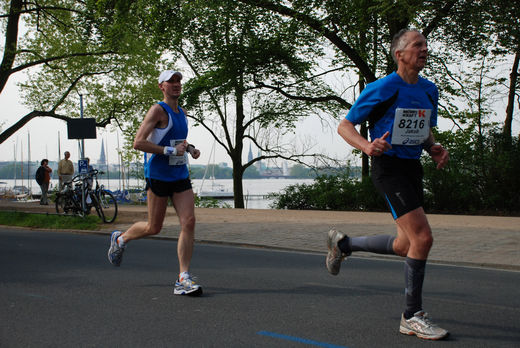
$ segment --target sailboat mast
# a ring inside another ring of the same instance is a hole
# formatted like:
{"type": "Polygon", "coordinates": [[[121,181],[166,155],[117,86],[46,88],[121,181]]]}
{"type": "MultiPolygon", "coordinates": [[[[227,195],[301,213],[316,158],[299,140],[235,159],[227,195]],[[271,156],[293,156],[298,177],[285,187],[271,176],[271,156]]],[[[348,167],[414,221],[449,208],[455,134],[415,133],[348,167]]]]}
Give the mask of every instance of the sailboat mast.
{"type": "Polygon", "coordinates": [[[24,168],[23,151],[23,140],[21,140],[20,142],[20,146],[21,164],[21,186],[25,185],[24,184],[24,168]]]}
{"type": "Polygon", "coordinates": [[[58,162],[60,161],[61,155],[61,150],[60,137],[60,133],[58,130],[58,162]]]}
{"type": "Polygon", "coordinates": [[[105,140],[106,145],[105,150],[104,148],[105,154],[106,169],[107,179],[107,188],[110,189],[110,179],[109,166],[108,147],[108,138],[106,134],[105,133],[105,137],[106,141],[105,140]]]}
{"type": "Polygon", "coordinates": [[[121,152],[119,138],[119,130],[116,130],[117,140],[118,157],[119,171],[119,182],[118,180],[119,186],[119,191],[121,191],[121,179],[122,165],[121,152]]]}
{"type": "Polygon", "coordinates": [[[27,175],[29,194],[31,194],[32,190],[32,182],[30,179],[31,168],[30,170],[31,163],[31,154],[30,149],[31,151],[30,144],[30,132],[28,131],[28,153],[28,158],[27,175]]]}
{"type": "Polygon", "coordinates": [[[18,136],[15,143],[14,141],[14,149],[13,153],[14,157],[14,186],[18,185],[17,184],[17,170],[16,166],[17,160],[16,156],[17,150],[18,136]]]}

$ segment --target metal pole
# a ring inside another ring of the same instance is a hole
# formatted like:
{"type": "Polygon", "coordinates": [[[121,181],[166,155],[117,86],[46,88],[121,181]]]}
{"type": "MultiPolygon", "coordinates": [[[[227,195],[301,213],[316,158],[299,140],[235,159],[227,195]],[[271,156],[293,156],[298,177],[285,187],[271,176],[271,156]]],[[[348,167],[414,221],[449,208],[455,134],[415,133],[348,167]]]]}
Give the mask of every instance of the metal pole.
{"type": "MultiPolygon", "coordinates": [[[[83,97],[81,93],[80,96],[80,116],[82,120],[83,118],[83,97]]],[[[82,152],[81,154],[81,158],[83,159],[85,158],[84,149],[84,139],[82,139],[81,142],[82,146],[81,147],[82,152]]]]}
{"type": "MultiPolygon", "coordinates": [[[[85,191],[86,189],[85,184],[86,184],[85,180],[82,180],[82,209],[83,215],[85,212],[85,191]]],[[[82,120],[83,118],[83,98],[82,94],[79,94],[80,98],[80,116],[82,120]]],[[[84,140],[82,137],[81,142],[81,159],[83,160],[85,159],[84,148],[84,140]]]]}
{"type": "Polygon", "coordinates": [[[30,134],[28,130],[28,160],[27,175],[28,183],[29,195],[32,195],[32,182],[30,179],[31,167],[30,169],[31,163],[30,138],[30,134]]]}
{"type": "Polygon", "coordinates": [[[18,141],[18,136],[16,139],[16,142],[14,142],[14,153],[13,151],[14,157],[14,182],[13,189],[15,185],[16,187],[17,181],[17,170],[16,166],[17,162],[17,157],[16,157],[18,141]]]}

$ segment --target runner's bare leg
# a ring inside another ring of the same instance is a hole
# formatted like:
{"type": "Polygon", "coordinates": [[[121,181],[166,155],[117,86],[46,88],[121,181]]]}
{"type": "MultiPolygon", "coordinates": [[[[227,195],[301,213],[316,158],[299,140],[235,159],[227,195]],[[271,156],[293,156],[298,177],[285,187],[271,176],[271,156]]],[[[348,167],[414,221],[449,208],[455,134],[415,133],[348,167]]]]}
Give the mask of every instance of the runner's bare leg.
{"type": "Polygon", "coordinates": [[[194,244],[195,221],[194,204],[194,197],[193,190],[191,189],[178,193],[173,194],[172,201],[178,216],[181,228],[178,243],[178,256],[180,273],[189,271],[190,262],[192,257],[194,244]]]}
{"type": "Polygon", "coordinates": [[[141,221],[135,223],[122,235],[125,243],[131,240],[138,239],[151,235],[157,234],[161,231],[163,224],[166,212],[168,197],[161,197],[156,195],[149,189],[147,192],[148,221],[141,221]]]}

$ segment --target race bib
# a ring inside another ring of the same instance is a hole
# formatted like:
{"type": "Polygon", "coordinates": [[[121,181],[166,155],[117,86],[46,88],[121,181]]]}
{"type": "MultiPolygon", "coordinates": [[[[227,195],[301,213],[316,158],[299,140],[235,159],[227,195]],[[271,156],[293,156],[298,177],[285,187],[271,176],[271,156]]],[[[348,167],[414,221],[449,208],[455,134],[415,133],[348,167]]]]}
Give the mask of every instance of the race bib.
{"type": "Polygon", "coordinates": [[[397,108],[395,112],[394,122],[392,134],[392,145],[405,145],[410,146],[422,144],[429,136],[430,128],[430,123],[431,109],[413,109],[397,108]]]}
{"type": "MultiPolygon", "coordinates": [[[[169,158],[169,165],[177,166],[184,165],[188,163],[188,153],[187,151],[182,155],[170,155],[169,158]]],[[[176,139],[174,140],[170,140],[170,146],[174,147],[179,144],[183,142],[185,139],[176,139]]]]}

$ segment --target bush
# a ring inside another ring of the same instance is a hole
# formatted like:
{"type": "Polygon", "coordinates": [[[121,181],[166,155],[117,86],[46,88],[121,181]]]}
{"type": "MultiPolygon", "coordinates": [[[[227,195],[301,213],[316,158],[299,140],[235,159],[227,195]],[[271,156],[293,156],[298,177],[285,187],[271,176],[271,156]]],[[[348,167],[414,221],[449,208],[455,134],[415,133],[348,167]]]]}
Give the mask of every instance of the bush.
{"type": "MultiPolygon", "coordinates": [[[[500,131],[495,129],[482,136],[472,129],[437,133],[436,138],[450,151],[450,160],[446,168],[439,170],[429,156],[423,156],[425,200],[424,207],[427,212],[433,213],[496,215],[520,215],[520,142],[518,138],[510,140],[505,139],[500,131]]],[[[371,211],[387,211],[386,204],[377,192],[369,178],[361,180],[350,177],[350,171],[346,170],[341,175],[319,175],[311,185],[291,185],[280,193],[269,195],[274,201],[272,207],[278,209],[297,209],[371,211]]]]}
{"type": "Polygon", "coordinates": [[[471,214],[520,215],[520,175],[520,144],[517,138],[511,142],[505,141],[500,131],[495,129],[488,132],[485,137],[481,137],[473,131],[442,132],[435,136],[450,152],[450,160],[448,166],[442,170],[436,170],[433,161],[425,156],[423,162],[425,174],[425,207],[428,211],[440,213],[456,213],[471,214]]]}
{"type": "Polygon", "coordinates": [[[194,197],[194,204],[196,207],[203,208],[231,208],[229,204],[222,202],[217,199],[210,197],[199,197],[199,196],[195,194],[194,197]]]}
{"type": "Polygon", "coordinates": [[[272,207],[276,209],[319,210],[351,210],[378,211],[387,210],[383,200],[376,191],[370,180],[361,180],[350,177],[349,172],[345,170],[345,173],[340,175],[323,175],[316,178],[314,183],[308,185],[302,184],[290,185],[280,193],[271,194],[269,197],[274,200],[272,207]]]}

